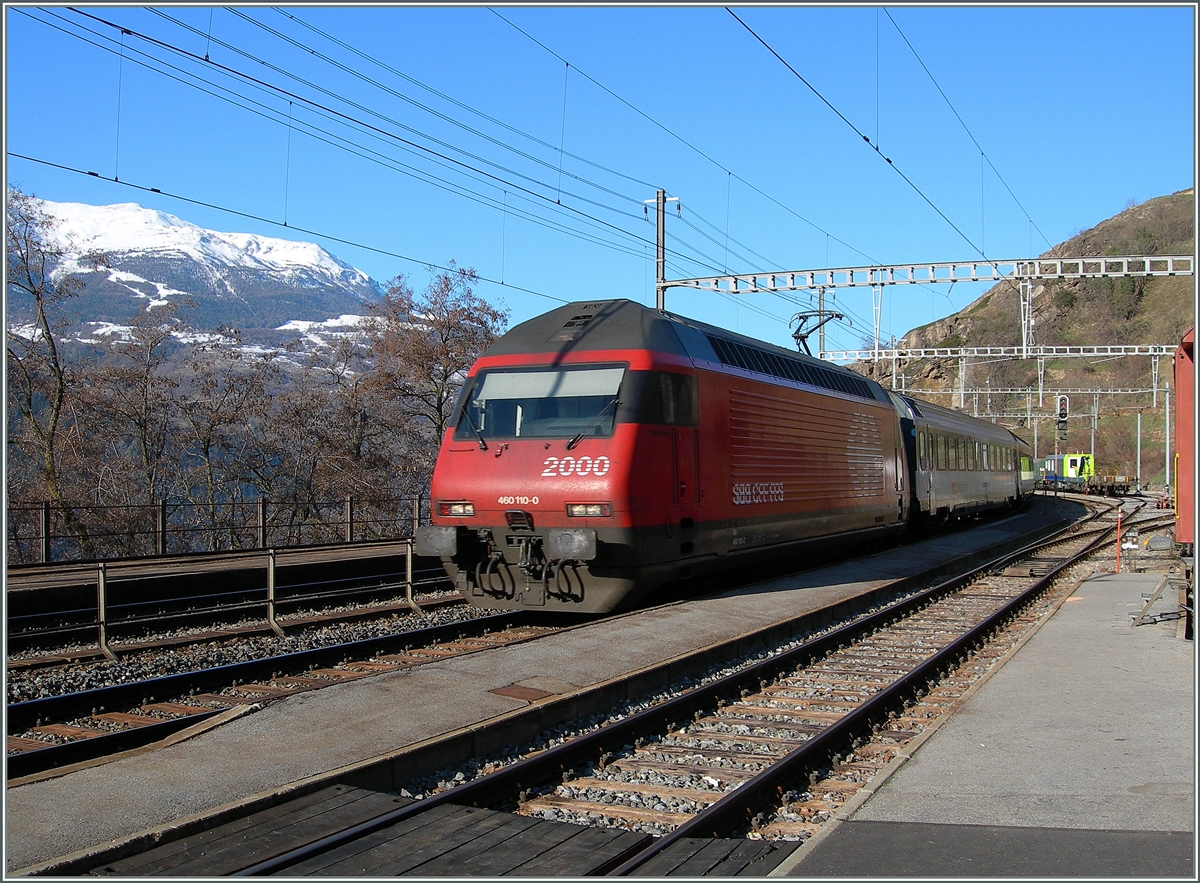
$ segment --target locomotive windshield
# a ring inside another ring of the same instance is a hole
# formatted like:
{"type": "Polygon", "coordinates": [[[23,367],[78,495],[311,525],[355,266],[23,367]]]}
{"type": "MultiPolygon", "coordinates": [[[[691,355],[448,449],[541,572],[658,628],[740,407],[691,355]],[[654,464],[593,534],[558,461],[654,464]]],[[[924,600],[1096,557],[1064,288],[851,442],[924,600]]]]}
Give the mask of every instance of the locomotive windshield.
{"type": "Polygon", "coordinates": [[[480,371],[465,392],[454,437],[458,440],[522,438],[569,438],[583,433],[589,436],[611,436],[617,409],[616,399],[626,369],[622,365],[575,368],[525,369],[496,368],[480,371]]]}

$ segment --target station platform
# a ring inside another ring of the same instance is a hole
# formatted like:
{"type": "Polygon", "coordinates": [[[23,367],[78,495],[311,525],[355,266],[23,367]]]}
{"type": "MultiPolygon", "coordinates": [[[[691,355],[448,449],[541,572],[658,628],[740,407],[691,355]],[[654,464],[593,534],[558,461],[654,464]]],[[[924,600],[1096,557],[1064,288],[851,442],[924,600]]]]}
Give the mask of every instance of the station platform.
{"type": "MultiPolygon", "coordinates": [[[[498,647],[283,698],[179,743],[139,750],[107,762],[29,781],[13,780],[6,789],[5,866],[9,875],[46,872],[106,854],[128,842],[151,842],[208,818],[252,810],[336,775],[351,783],[396,790],[407,783],[405,762],[424,744],[453,734],[457,749],[467,757],[482,757],[550,726],[609,707],[629,690],[647,688],[645,673],[667,660],[678,660],[719,640],[735,640],[761,628],[865,594],[899,576],[965,558],[982,561],[981,549],[1002,544],[1014,549],[1029,543],[1031,532],[1075,521],[1083,510],[1080,503],[1039,495],[1028,512],[873,555],[840,562],[711,596],[668,604],[580,626],[527,643],[498,647]],[[493,724],[511,720],[507,733],[493,724]]],[[[654,674],[669,681],[673,674],[654,674]]]]}
{"type": "Polygon", "coordinates": [[[1196,726],[1194,641],[1184,639],[1181,620],[1169,618],[1181,603],[1177,591],[1166,591],[1145,614],[1150,623],[1132,626],[1165,574],[1149,572],[1099,575],[1085,581],[1000,669],[977,685],[961,709],[921,735],[819,833],[785,860],[771,875],[823,878],[1056,877],[1196,878],[1196,726]]]}

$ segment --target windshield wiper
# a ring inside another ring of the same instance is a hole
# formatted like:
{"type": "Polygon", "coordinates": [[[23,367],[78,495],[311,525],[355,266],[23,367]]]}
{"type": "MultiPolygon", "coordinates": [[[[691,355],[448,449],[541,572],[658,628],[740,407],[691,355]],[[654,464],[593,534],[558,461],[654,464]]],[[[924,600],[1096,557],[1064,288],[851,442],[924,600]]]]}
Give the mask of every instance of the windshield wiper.
{"type": "Polygon", "coordinates": [[[478,440],[479,446],[481,450],[487,450],[488,446],[482,434],[473,421],[469,412],[469,405],[463,408],[463,416],[466,420],[470,428],[478,440]]]}
{"type": "Polygon", "coordinates": [[[571,439],[566,445],[566,449],[571,450],[578,444],[581,439],[597,425],[609,409],[619,406],[621,403],[615,396],[596,416],[588,425],[571,439]]]}

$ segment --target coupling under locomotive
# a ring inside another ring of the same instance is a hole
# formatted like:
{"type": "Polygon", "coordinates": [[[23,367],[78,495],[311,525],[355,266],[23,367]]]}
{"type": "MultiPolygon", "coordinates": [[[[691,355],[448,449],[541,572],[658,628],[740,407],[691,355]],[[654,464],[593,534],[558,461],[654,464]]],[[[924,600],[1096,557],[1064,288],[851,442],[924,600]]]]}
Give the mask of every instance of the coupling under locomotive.
{"type": "Polygon", "coordinates": [[[457,586],[475,606],[556,609],[596,613],[634,604],[663,583],[774,557],[891,535],[903,531],[920,500],[915,459],[919,411],[870,380],[804,355],[625,300],[570,304],[518,325],[499,339],[472,367],[441,445],[431,485],[432,525],[417,530],[417,553],[439,556],[457,586]]]}

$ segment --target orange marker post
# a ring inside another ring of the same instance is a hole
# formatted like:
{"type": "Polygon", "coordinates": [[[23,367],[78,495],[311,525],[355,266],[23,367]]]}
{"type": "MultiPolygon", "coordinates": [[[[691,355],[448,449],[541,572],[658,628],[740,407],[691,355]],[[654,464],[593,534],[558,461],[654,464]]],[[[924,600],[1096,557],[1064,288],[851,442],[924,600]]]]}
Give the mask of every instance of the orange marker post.
{"type": "Polygon", "coordinates": [[[1116,536],[1116,563],[1115,572],[1119,574],[1121,571],[1121,528],[1123,511],[1119,509],[1116,536]]]}

